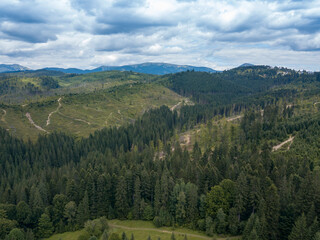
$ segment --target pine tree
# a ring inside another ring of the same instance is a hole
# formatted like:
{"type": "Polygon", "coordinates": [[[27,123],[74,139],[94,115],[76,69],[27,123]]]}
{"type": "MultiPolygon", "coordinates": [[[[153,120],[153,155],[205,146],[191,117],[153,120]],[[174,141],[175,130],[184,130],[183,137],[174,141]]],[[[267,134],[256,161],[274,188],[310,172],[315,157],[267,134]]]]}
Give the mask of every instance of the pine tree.
{"type": "Polygon", "coordinates": [[[127,217],[128,211],[128,207],[129,209],[127,198],[128,200],[126,184],[125,179],[122,175],[119,179],[116,190],[116,198],[115,205],[118,217],[121,219],[125,219],[127,217]]]}
{"type": "Polygon", "coordinates": [[[141,178],[137,177],[135,182],[134,191],[134,198],[133,213],[134,219],[140,219],[140,211],[141,197],[140,180],[140,179],[141,178]]]}
{"type": "Polygon", "coordinates": [[[183,191],[181,191],[178,196],[177,201],[176,208],[175,206],[176,212],[176,219],[179,224],[182,225],[185,220],[186,216],[186,209],[185,211],[186,205],[186,199],[185,195],[183,191]]]}
{"type": "Polygon", "coordinates": [[[125,232],[122,233],[122,238],[120,239],[124,240],[128,240],[128,239],[125,232]]]}
{"type": "Polygon", "coordinates": [[[296,221],[288,238],[290,240],[310,240],[310,238],[307,226],[306,219],[305,215],[303,213],[296,221]]]}
{"type": "Polygon", "coordinates": [[[250,234],[248,238],[248,240],[260,240],[260,238],[257,233],[255,228],[254,227],[250,234]]]}
{"type": "Polygon", "coordinates": [[[161,207],[161,190],[159,180],[157,180],[155,186],[154,204],[154,211],[156,216],[158,215],[161,207]]]}
{"type": "Polygon", "coordinates": [[[61,194],[58,194],[54,196],[53,201],[53,217],[52,221],[55,227],[57,227],[61,219],[63,222],[64,216],[65,205],[67,204],[67,198],[65,195],[61,194]]]}
{"type": "Polygon", "coordinates": [[[75,203],[76,202],[71,201],[70,202],[66,204],[64,213],[64,217],[67,219],[69,228],[70,230],[74,230],[74,226],[76,222],[77,207],[75,203]]]}
{"type": "MultiPolygon", "coordinates": [[[[313,240],[320,240],[320,232],[317,232],[315,235],[313,240]]],[[[320,75],[319,74],[319,76],[320,76],[320,75]]]]}
{"type": "Polygon", "coordinates": [[[28,204],[23,201],[22,201],[18,203],[16,210],[16,214],[18,222],[24,225],[26,225],[30,223],[31,214],[31,210],[28,204]]]}
{"type": "Polygon", "coordinates": [[[222,211],[224,210],[220,208],[217,213],[215,221],[216,231],[218,234],[222,234],[226,232],[226,228],[227,224],[226,219],[226,214],[222,211]]]}
{"type": "Polygon", "coordinates": [[[80,226],[83,226],[86,221],[90,218],[89,203],[88,193],[86,190],[83,198],[78,207],[77,214],[77,221],[80,226]]]}
{"type": "Polygon", "coordinates": [[[267,189],[266,194],[266,209],[268,209],[265,214],[267,225],[267,229],[268,239],[272,240],[276,240],[278,235],[279,217],[280,206],[279,197],[276,186],[273,184],[267,189]]]}
{"type": "Polygon", "coordinates": [[[133,233],[131,235],[131,239],[129,240],[135,240],[133,233]]]}
{"type": "Polygon", "coordinates": [[[51,236],[53,232],[54,228],[49,216],[45,213],[43,213],[40,218],[39,221],[38,225],[38,229],[37,234],[39,238],[46,238],[51,236]]]}

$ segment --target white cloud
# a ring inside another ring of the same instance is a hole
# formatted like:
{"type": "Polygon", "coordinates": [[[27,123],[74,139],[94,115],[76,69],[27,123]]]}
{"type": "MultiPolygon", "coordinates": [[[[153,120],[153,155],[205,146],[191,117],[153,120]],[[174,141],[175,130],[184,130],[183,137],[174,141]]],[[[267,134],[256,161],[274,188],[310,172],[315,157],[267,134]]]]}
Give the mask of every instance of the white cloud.
{"type": "Polygon", "coordinates": [[[219,1],[205,0],[192,1],[188,0],[139,0],[135,1],[123,0],[93,0],[89,1],[81,0],[63,0],[59,1],[41,0],[26,0],[22,1],[2,0],[0,4],[0,63],[19,63],[33,68],[49,66],[80,67],[84,68],[102,65],[118,65],[149,61],[158,62],[163,61],[180,64],[188,64],[203,65],[219,69],[235,66],[244,62],[263,64],[291,66],[296,68],[303,67],[308,69],[319,70],[317,62],[320,57],[320,0],[304,1],[223,0],[219,1]]]}

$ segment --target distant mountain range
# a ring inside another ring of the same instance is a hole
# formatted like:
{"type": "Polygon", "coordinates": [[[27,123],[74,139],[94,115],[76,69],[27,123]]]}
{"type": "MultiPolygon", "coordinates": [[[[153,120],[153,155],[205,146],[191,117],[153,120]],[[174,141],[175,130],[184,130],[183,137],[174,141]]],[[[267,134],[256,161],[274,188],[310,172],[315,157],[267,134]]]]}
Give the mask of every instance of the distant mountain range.
{"type": "MultiPolygon", "coordinates": [[[[194,70],[195,71],[209,72],[213,73],[218,71],[205,67],[200,67],[185,65],[181,65],[162,63],[143,63],[141,64],[130,65],[118,66],[101,66],[97,68],[90,70],[84,70],[76,68],[45,68],[42,70],[58,71],[66,73],[71,73],[82,74],[96,72],[116,70],[123,71],[130,71],[142,73],[161,75],[180,72],[189,70],[190,71],[194,70]]],[[[0,73],[3,72],[26,71],[31,69],[15,64],[9,65],[2,64],[0,67],[0,73]]]]}
{"type": "Polygon", "coordinates": [[[212,72],[217,72],[217,71],[210,68],[204,67],[198,67],[186,65],[179,65],[163,63],[143,63],[141,64],[130,65],[118,66],[101,66],[97,68],[90,70],[85,70],[73,68],[63,69],[65,68],[44,68],[47,70],[52,70],[59,71],[67,73],[75,73],[79,74],[95,72],[106,71],[116,70],[123,71],[131,71],[141,73],[143,73],[161,75],[180,72],[189,70],[190,71],[195,70],[193,71],[212,72]]]}
{"type": "Polygon", "coordinates": [[[5,72],[10,72],[23,71],[30,70],[29,68],[16,64],[10,64],[12,65],[4,64],[0,64],[0,73],[5,72]]]}
{"type": "MultiPolygon", "coordinates": [[[[157,75],[161,75],[180,72],[187,71],[193,71],[191,70],[202,72],[209,72],[211,73],[220,72],[213,69],[205,67],[199,67],[187,65],[180,65],[164,63],[142,63],[140,64],[129,65],[119,66],[101,66],[97,68],[89,70],[90,69],[84,69],[86,70],[75,68],[58,68],[50,67],[36,70],[32,70],[26,67],[16,64],[9,65],[5,64],[0,64],[0,73],[8,72],[31,71],[29,72],[46,70],[49,71],[56,71],[60,72],[67,73],[83,74],[96,72],[116,70],[121,71],[131,71],[139,73],[153,74],[157,75]]],[[[251,67],[256,65],[249,63],[244,63],[238,67],[251,67]]]]}

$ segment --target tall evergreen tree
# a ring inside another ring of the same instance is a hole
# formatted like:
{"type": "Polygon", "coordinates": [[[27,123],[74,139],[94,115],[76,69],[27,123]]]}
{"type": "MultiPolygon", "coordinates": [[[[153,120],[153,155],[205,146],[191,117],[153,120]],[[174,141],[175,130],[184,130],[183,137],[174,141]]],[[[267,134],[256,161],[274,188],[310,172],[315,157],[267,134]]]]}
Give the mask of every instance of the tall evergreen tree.
{"type": "Polygon", "coordinates": [[[46,238],[51,236],[53,232],[54,228],[49,216],[45,213],[43,213],[40,218],[39,220],[37,234],[39,238],[46,238]]]}
{"type": "Polygon", "coordinates": [[[290,240],[310,240],[309,232],[307,227],[306,218],[304,214],[302,214],[296,221],[288,238],[290,240]]]}
{"type": "Polygon", "coordinates": [[[135,219],[140,219],[140,214],[141,198],[141,191],[140,186],[141,186],[140,182],[140,178],[138,176],[135,181],[134,192],[134,197],[133,202],[134,200],[133,210],[133,214],[135,219]]]}
{"type": "Polygon", "coordinates": [[[125,179],[122,175],[119,179],[116,190],[115,202],[116,212],[117,210],[117,215],[120,219],[124,219],[127,217],[129,205],[128,207],[128,203],[127,188],[126,184],[125,179]]]}

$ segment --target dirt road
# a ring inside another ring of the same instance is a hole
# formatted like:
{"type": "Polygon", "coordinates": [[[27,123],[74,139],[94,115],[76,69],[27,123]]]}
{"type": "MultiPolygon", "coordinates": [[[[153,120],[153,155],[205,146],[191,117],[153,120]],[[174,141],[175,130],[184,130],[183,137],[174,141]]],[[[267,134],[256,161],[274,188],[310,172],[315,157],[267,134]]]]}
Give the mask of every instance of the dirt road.
{"type": "MultiPolygon", "coordinates": [[[[272,151],[277,151],[278,150],[284,145],[290,142],[292,143],[293,139],[294,141],[294,136],[290,136],[290,138],[283,142],[277,145],[272,148],[272,151]]],[[[288,151],[289,150],[291,143],[288,147],[288,151]]]]}
{"type": "Polygon", "coordinates": [[[48,133],[48,131],[47,131],[41,127],[35,124],[36,123],[32,120],[31,115],[28,111],[25,116],[26,116],[31,124],[35,126],[38,130],[48,133]]]}
{"type": "Polygon", "coordinates": [[[61,97],[57,100],[59,105],[58,106],[56,110],[50,113],[49,112],[48,118],[46,124],[47,127],[50,123],[50,119],[53,114],[58,112],[62,105],[61,102],[62,97],[61,99],[61,97]]]}

